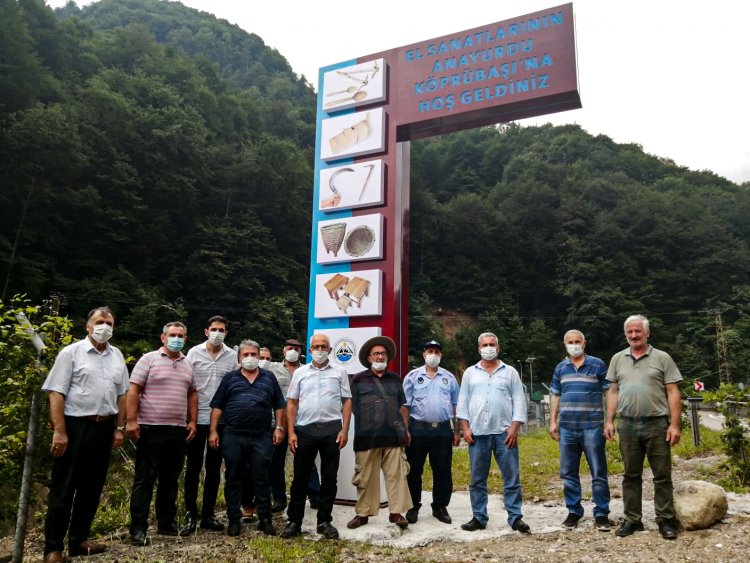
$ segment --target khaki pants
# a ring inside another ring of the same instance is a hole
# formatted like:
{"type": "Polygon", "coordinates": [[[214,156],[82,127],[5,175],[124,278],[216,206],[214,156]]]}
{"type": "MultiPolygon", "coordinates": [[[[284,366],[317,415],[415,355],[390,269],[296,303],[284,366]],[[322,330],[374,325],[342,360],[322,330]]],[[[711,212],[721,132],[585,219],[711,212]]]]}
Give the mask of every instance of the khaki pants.
{"type": "Polygon", "coordinates": [[[355,473],[351,483],[357,487],[357,500],[355,508],[356,515],[368,517],[377,515],[379,511],[380,497],[380,469],[384,475],[389,508],[389,512],[402,514],[413,506],[406,479],[409,471],[409,467],[403,447],[394,448],[379,448],[363,451],[355,452],[355,473]]]}

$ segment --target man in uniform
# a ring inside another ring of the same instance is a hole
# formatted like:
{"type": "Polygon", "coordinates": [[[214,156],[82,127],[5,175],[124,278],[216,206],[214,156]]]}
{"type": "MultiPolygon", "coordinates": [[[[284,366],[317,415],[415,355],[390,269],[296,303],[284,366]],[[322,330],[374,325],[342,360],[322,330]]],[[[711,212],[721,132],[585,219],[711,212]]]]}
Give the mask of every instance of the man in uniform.
{"type": "Polygon", "coordinates": [[[54,458],[45,524],[44,563],[62,563],[65,532],[68,536],[69,552],[70,557],[93,555],[105,551],[106,546],[89,542],[88,538],[106,478],[112,449],[120,447],[124,438],[125,398],[128,387],[128,371],[122,354],[119,349],[109,344],[115,322],[114,315],[108,307],[99,307],[89,312],[86,325],[87,337],[61,350],[42,387],[49,394],[50,416],[53,429],[51,453],[54,458]]]}
{"type": "Polygon", "coordinates": [[[460,429],[455,420],[456,405],[458,400],[459,386],[453,374],[439,365],[442,357],[442,347],[439,342],[432,340],[422,346],[425,365],[410,372],[403,381],[406,404],[409,411],[409,430],[412,440],[406,452],[410,468],[407,480],[413,505],[404,516],[411,523],[416,523],[421,505],[422,478],[425,461],[429,455],[433,476],[432,513],[435,518],[444,523],[450,524],[452,520],[447,510],[452,495],[452,447],[460,444],[460,429]]]}
{"type": "MultiPolygon", "coordinates": [[[[205,466],[203,497],[200,528],[216,531],[221,531],[225,527],[215,518],[214,511],[219,486],[222,457],[220,449],[207,448],[210,423],[210,403],[222,379],[226,373],[236,368],[236,353],[224,343],[228,330],[228,322],[224,317],[216,315],[209,318],[204,332],[207,340],[189,350],[187,357],[192,363],[196,389],[198,398],[198,415],[196,436],[187,446],[187,461],[184,482],[184,496],[186,511],[186,520],[182,531],[187,534],[195,532],[198,516],[197,499],[201,469],[205,466]]],[[[219,428],[220,435],[223,429],[221,424],[219,428]]]]}
{"type": "Polygon", "coordinates": [[[615,534],[621,538],[645,529],[642,522],[642,483],[643,461],[647,458],[653,474],[655,515],[660,534],[666,539],[677,538],[671,474],[671,447],[680,442],[681,395],[678,384],[682,377],[672,358],[665,352],[648,345],[650,333],[648,318],[641,315],[631,315],[624,323],[625,334],[629,347],[612,357],[607,375],[610,385],[607,396],[607,419],[604,432],[608,440],[615,441],[614,413],[620,413],[619,444],[625,470],[622,485],[625,521],[615,534]]]}
{"type": "Polygon", "coordinates": [[[143,546],[149,542],[146,534],[154,485],[158,482],[156,500],[157,533],[174,536],[187,534],[177,527],[176,520],[179,478],[184,462],[186,446],[195,436],[198,405],[191,363],[181,351],[186,341],[186,328],[183,323],[175,321],[166,324],[161,335],[162,347],[143,355],[134,368],[130,378],[130,388],[127,398],[127,435],[137,443],[134,481],[130,501],[130,536],[134,545],[143,546]]]}
{"type": "Polygon", "coordinates": [[[564,343],[568,357],[559,363],[554,371],[550,388],[550,436],[560,444],[560,476],[563,481],[563,489],[568,515],[562,525],[568,528],[574,528],[584,513],[581,503],[581,487],[579,472],[581,453],[585,455],[591,474],[595,524],[599,531],[609,531],[610,527],[608,516],[610,497],[608,483],[604,433],[603,392],[610,386],[606,379],[607,366],[601,359],[584,353],[586,341],[582,331],[570,330],[564,334],[564,343]]]}

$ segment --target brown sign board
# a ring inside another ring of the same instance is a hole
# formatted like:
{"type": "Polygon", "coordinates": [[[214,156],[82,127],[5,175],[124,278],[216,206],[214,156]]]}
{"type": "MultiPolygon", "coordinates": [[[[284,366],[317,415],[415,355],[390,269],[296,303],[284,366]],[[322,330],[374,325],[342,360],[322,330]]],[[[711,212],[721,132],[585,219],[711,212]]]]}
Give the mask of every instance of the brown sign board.
{"type": "Polygon", "coordinates": [[[573,13],[572,2],[563,5],[363,57],[357,57],[358,62],[384,58],[388,65],[390,92],[387,108],[397,127],[397,141],[405,141],[497,123],[579,108],[581,103],[578,91],[573,13]]]}

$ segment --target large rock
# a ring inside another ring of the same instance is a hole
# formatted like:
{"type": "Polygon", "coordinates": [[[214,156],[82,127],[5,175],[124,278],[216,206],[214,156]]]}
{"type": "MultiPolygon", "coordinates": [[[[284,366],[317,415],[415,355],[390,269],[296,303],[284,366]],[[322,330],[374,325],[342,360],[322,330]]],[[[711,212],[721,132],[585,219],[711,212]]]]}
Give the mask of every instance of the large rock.
{"type": "Polygon", "coordinates": [[[691,480],[678,483],[674,489],[674,502],[677,518],[686,530],[705,529],[723,518],[727,514],[728,503],[724,489],[717,485],[703,481],[691,480]]]}

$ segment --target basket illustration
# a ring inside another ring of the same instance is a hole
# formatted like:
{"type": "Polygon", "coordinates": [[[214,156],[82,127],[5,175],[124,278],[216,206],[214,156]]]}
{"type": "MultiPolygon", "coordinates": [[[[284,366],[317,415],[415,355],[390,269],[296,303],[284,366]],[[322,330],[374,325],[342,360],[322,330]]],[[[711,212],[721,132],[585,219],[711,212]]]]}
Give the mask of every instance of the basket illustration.
{"type": "Polygon", "coordinates": [[[334,257],[337,257],[337,253],[341,248],[344,238],[346,230],[346,222],[325,225],[320,228],[321,236],[327,253],[333,253],[334,257]]]}
{"type": "Polygon", "coordinates": [[[371,250],[375,241],[375,233],[368,225],[359,225],[353,229],[347,234],[344,246],[345,250],[350,256],[357,257],[362,256],[371,250]]]}

